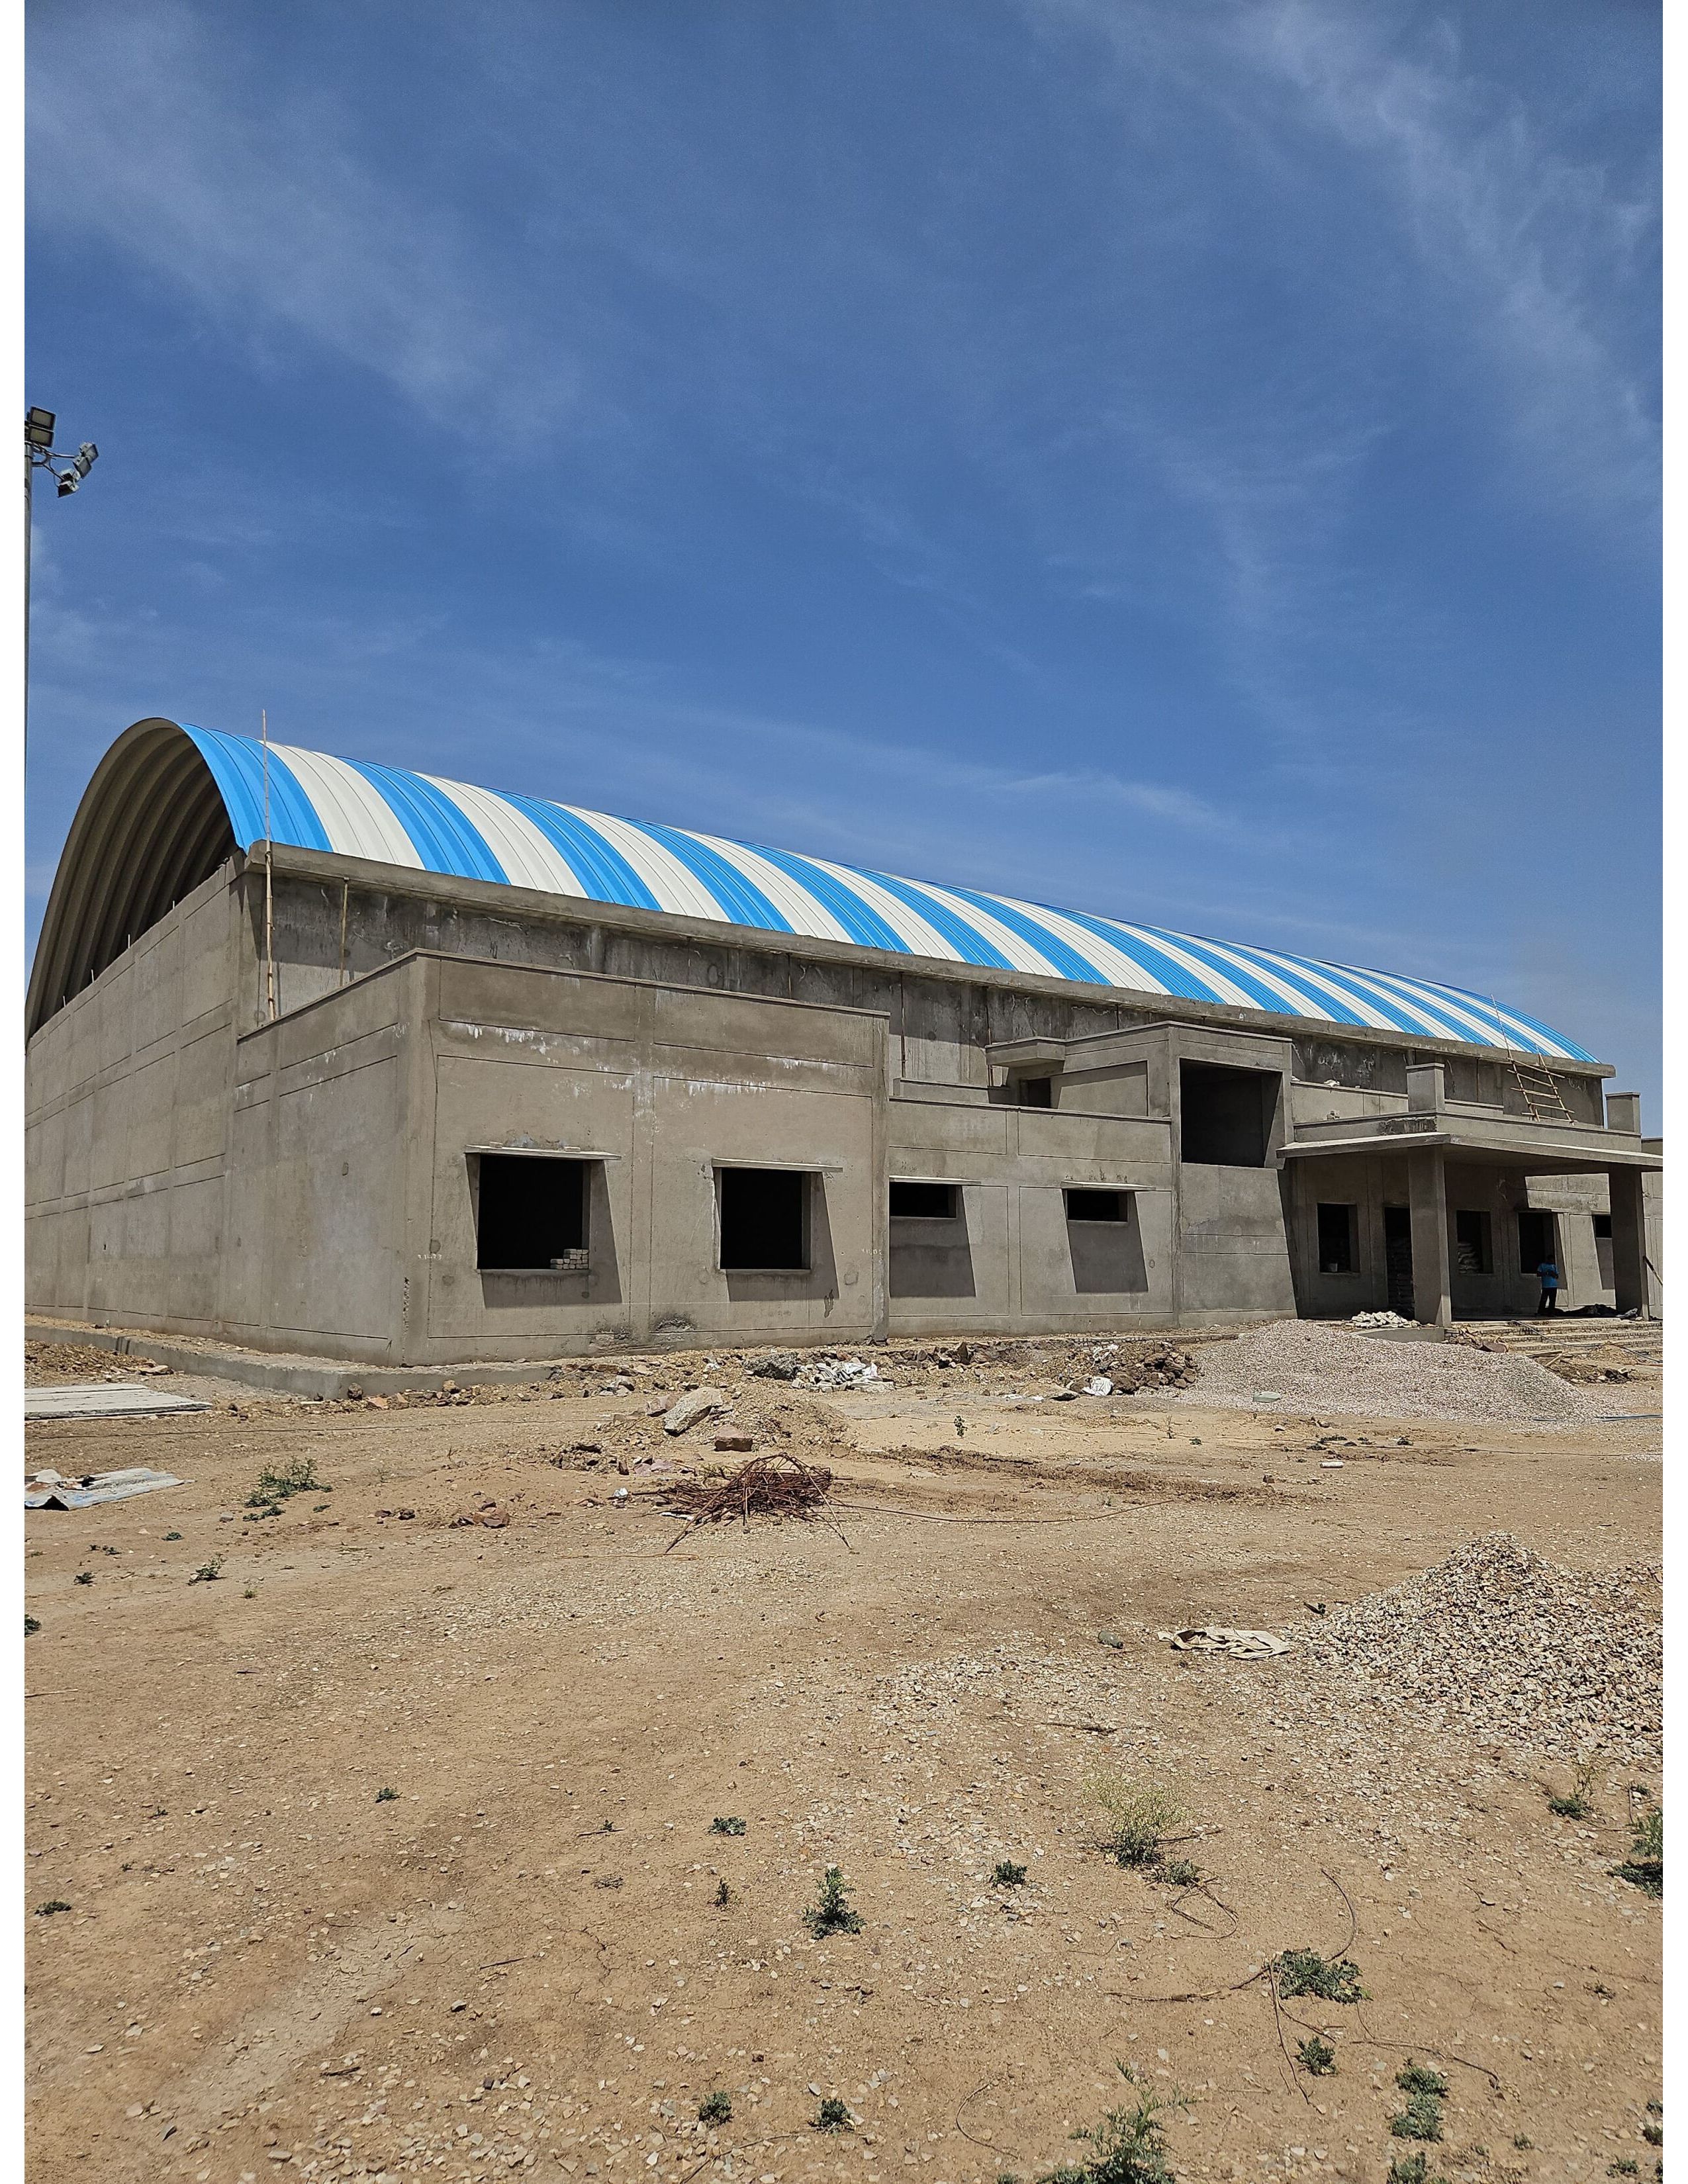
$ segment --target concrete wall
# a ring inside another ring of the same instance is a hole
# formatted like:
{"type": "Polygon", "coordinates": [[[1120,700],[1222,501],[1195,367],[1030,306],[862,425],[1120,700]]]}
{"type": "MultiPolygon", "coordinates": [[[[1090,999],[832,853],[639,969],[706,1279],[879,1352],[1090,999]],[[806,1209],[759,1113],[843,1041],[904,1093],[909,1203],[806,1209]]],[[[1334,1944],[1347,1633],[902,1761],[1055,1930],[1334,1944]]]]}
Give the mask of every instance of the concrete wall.
{"type": "MultiPolygon", "coordinates": [[[[44,1312],[395,1364],[516,1359],[627,1342],[867,1341],[889,1333],[1108,1329],[1207,1323],[1296,1310],[1343,1314],[1384,1301],[1382,1206],[1407,1202],[1404,1159],[1357,1156],[1278,1166],[1294,1128],[1404,1113],[1409,1068],[1423,1050],[1358,1039],[1315,1042],[1232,1024],[1057,990],[1018,990],[996,972],[926,976],[863,953],[833,961],[699,937],[655,917],[526,913],[519,905],[284,872],[276,875],[276,1022],[268,1020],[260,875],[236,863],[180,904],[36,1034],[28,1058],[29,1301],[44,1312]],[[563,1154],[587,1162],[589,1251],[584,1268],[515,1273],[477,1269],[474,1201],[482,1150],[563,1154]],[[809,1266],[785,1274],[721,1271],[718,1174],[732,1163],[799,1168],[808,1176],[809,1266]],[[1212,1166],[1182,1158],[1181,1068],[1191,1061],[1256,1072],[1270,1120],[1266,1165],[1212,1166]],[[1357,1273],[1329,1278],[1317,1268],[1315,1204],[1342,1191],[1360,1208],[1357,1273]],[[890,1178],[950,1179],[960,1190],[958,1220],[889,1221],[890,1178]],[[1067,1191],[1125,1193],[1126,1221],[1071,1219],[1067,1191]],[[1019,1077],[1053,1076],[1050,1108],[1019,1106],[1019,1077]]],[[[1454,1281],[1457,1312],[1529,1309],[1535,1284],[1518,1273],[1506,1176],[1450,1168],[1450,1208],[1481,1202],[1493,1215],[1495,1275],[1454,1281]]],[[[1473,1061],[1463,1091],[1502,1100],[1504,1067],[1473,1061]]]]}
{"type": "Polygon", "coordinates": [[[30,1045],[25,1095],[25,1280],[29,1300],[75,1318],[209,1332],[220,1320],[218,1291],[235,1060],[234,963],[240,941],[226,872],[194,890],[53,1018],[30,1045]]]}

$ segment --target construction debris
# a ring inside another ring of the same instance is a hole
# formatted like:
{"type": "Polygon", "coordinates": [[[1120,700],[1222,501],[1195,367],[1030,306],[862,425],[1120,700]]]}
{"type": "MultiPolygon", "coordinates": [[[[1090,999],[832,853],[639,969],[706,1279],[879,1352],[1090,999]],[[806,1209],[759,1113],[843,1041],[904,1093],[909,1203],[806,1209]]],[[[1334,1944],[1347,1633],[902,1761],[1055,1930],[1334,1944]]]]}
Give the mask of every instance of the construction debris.
{"type": "Polygon", "coordinates": [[[803,1366],[795,1377],[795,1384],[803,1389],[834,1391],[850,1391],[872,1386],[891,1386],[891,1383],[882,1379],[877,1366],[852,1357],[842,1359],[820,1359],[803,1366]]]}
{"type": "Polygon", "coordinates": [[[1162,1639],[1169,1639],[1174,1651],[1218,1654],[1239,1659],[1262,1659],[1284,1654],[1291,1650],[1291,1642],[1267,1631],[1210,1625],[1182,1629],[1175,1633],[1160,1632],[1162,1639]]]}
{"type": "Polygon", "coordinates": [[[727,1398],[715,1389],[694,1389],[681,1396],[666,1412],[662,1419],[663,1430],[672,1436],[682,1434],[701,1419],[727,1408],[727,1398]]]}
{"type": "Polygon", "coordinates": [[[662,1491],[665,1503],[697,1524],[712,1524],[735,1518],[746,1524],[752,1514],[809,1518],[822,1514],[833,1485],[833,1474],[829,1467],[811,1466],[783,1451],[754,1457],[721,1482],[686,1481],[662,1491]]]}
{"type": "Polygon", "coordinates": [[[182,1485],[182,1480],[172,1474],[142,1467],[69,1479],[51,1470],[36,1473],[24,1496],[25,1509],[80,1509],[182,1485]]]}

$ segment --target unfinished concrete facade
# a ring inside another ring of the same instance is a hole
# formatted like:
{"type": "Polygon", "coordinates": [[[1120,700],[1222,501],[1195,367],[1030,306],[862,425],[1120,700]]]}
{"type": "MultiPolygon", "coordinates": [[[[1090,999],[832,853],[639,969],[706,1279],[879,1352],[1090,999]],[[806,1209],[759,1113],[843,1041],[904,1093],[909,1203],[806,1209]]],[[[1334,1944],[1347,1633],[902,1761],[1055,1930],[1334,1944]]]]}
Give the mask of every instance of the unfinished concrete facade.
{"type": "Polygon", "coordinates": [[[1565,1120],[1540,1120],[1507,1059],[1485,1048],[903,956],[277,845],[270,861],[234,850],[196,883],[187,860],[147,928],[118,940],[59,1006],[37,980],[28,1067],[29,1304],[59,1318],[396,1366],[538,1358],[616,1346],[868,1342],[900,1334],[1130,1331],[1387,1307],[1431,1323],[1533,1310],[1544,1251],[1567,1272],[1566,1304],[1648,1309],[1646,1183],[1657,1167],[1631,1098],[1602,1095],[1602,1064],[1554,1061],[1565,1120]]]}

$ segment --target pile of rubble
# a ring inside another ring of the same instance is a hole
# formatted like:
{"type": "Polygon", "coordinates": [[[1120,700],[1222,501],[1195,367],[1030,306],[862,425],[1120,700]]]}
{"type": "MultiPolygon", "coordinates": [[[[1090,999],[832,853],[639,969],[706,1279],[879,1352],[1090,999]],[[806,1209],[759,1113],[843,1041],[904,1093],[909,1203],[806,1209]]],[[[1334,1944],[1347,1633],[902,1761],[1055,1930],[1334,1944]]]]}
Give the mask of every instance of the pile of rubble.
{"type": "Polygon", "coordinates": [[[1597,1753],[1615,1765],[1657,1767],[1662,1750],[1662,1635],[1659,1567],[1644,1563],[1602,1573],[1573,1572],[1546,1561],[1508,1533],[1491,1533],[1472,1540],[1420,1575],[1293,1631],[1301,1658],[1295,1697],[1284,1701],[1349,1741],[1399,1741],[1401,1727],[1455,1733],[1461,1741],[1492,1741],[1562,1763],[1597,1753]]]}

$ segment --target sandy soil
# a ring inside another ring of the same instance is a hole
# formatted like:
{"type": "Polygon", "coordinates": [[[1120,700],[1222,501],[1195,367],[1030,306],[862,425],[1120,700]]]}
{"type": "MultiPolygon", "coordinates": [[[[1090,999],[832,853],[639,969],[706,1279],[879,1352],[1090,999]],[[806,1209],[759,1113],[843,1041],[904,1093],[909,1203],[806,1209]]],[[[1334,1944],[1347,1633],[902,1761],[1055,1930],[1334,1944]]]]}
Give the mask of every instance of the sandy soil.
{"type": "Polygon", "coordinates": [[[1502,1527],[1563,1564],[1602,1569],[1657,1552],[1657,1425],[1525,1428],[1254,1417],[1150,1396],[1039,1407],[933,1376],[875,1395],[805,1398],[752,1383],[734,1421],[837,1469],[837,1522],[676,1534],[655,1465],[711,1462],[713,1424],[666,1442],[645,1392],[385,1411],[240,1401],[206,1416],[31,1428],[30,1462],[69,1473],[150,1462],[183,1474],[183,1489],[90,1512],[27,1518],[28,1862],[29,1934],[31,2176],[230,2183],[274,2176],[704,2179],[903,2175],[950,2184],[1039,2175],[1124,2091],[1117,2061],[1189,2101],[1165,2126],[1179,2177],[1385,2176],[1403,2064],[1434,2061],[1451,2083],[1431,2176],[1604,2178],[1614,2159],[1654,2170],[1644,2103],[1659,2098],[1659,1907],[1607,1872],[1624,1851],[1627,1769],[1602,1773],[1588,1824],[1547,1813],[1563,1774],[1513,1747],[1419,1749],[1385,1719],[1362,1748],[1274,1726],[1299,1656],[1253,1663],[1175,1656],[1158,1633],[1206,1620],[1278,1629],[1416,1573],[1473,1535],[1502,1527]],[[1103,1855],[1084,1799],[1097,1769],[1161,1787],[1181,1803],[1203,1886],[1181,1892],[1103,1855]],[[1301,1946],[1353,1958],[1368,2000],[1275,2004],[1261,1966],[1301,1946]],[[816,1942],[802,1922],[828,1863],[847,1874],[862,1930],[816,1942]],[[246,1503],[264,1468],[309,1458],[326,1485],[255,1516],[246,1503]],[[1292,2059],[1315,2028],[1336,2048],[1336,2075],[1310,2078],[1292,2059]],[[733,2120],[706,2131],[697,2106],[715,2088],[732,2094],[733,2120]],[[822,2095],[848,2102],[853,2129],[812,2128],[822,2095]],[[1027,1867],[1023,1887],[992,1882],[998,1860],[1027,1867]]]}

